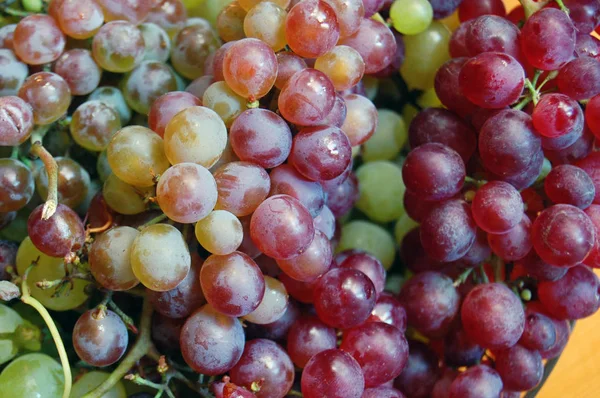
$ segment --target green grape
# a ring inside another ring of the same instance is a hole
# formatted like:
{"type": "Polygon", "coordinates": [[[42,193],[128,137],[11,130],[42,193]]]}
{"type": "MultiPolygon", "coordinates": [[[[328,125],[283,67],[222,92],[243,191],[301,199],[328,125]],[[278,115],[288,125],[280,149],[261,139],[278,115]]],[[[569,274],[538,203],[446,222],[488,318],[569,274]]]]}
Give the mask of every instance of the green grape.
{"type": "Polygon", "coordinates": [[[64,378],[61,365],[53,358],[47,355],[38,353],[33,353],[24,355],[14,360],[4,369],[0,375],[0,398],[54,398],[61,397],[64,389],[64,378]]]}
{"type": "MultiPolygon", "coordinates": [[[[18,250],[16,259],[17,271],[19,275],[23,275],[29,266],[39,258],[37,266],[33,267],[29,273],[27,282],[32,296],[49,309],[57,311],[64,311],[73,309],[84,303],[88,297],[85,291],[86,286],[91,283],[80,279],[73,279],[73,289],[68,285],[63,289],[57,297],[52,297],[55,292],[54,288],[42,290],[35,285],[38,281],[46,280],[51,281],[63,278],[65,276],[64,263],[63,259],[48,256],[39,251],[33,244],[28,236],[21,243],[18,250]]],[[[68,269],[72,268],[69,264],[68,269]]]]}
{"type": "Polygon", "coordinates": [[[112,171],[108,162],[107,154],[106,151],[102,151],[98,157],[96,166],[96,170],[98,174],[99,178],[101,182],[105,182],[112,173],[112,171]]]}
{"type": "Polygon", "coordinates": [[[384,109],[378,109],[378,126],[373,136],[367,141],[363,145],[362,157],[363,161],[368,162],[379,160],[392,160],[396,158],[406,143],[408,138],[407,126],[401,116],[392,110],[384,109]]]}
{"type": "MultiPolygon", "coordinates": [[[[110,374],[105,372],[97,371],[92,371],[82,375],[73,385],[70,397],[73,398],[80,398],[97,387],[109,378],[110,374]]],[[[123,384],[120,380],[107,392],[100,396],[100,398],[126,398],[127,394],[123,384]]]]}
{"type": "Polygon", "coordinates": [[[195,234],[198,241],[206,250],[213,254],[224,255],[229,254],[236,250],[242,242],[243,238],[243,228],[241,223],[235,215],[225,210],[214,210],[207,216],[196,223],[195,230],[195,234]]]}
{"type": "Polygon", "coordinates": [[[401,216],[404,211],[402,198],[406,189],[402,180],[402,169],[393,163],[388,161],[374,161],[362,165],[357,169],[356,173],[359,183],[359,199],[355,206],[374,221],[384,223],[396,220],[401,216]]]}
{"type": "Polygon", "coordinates": [[[402,110],[402,117],[408,127],[414,118],[419,112],[419,111],[416,107],[411,104],[407,103],[402,110]]]}
{"type": "Polygon", "coordinates": [[[98,100],[112,107],[118,113],[123,126],[128,124],[131,118],[131,110],[127,104],[121,90],[115,87],[108,86],[104,86],[98,88],[92,92],[88,98],[88,101],[93,100],[98,100]]]}
{"type": "Polygon", "coordinates": [[[419,223],[411,219],[405,212],[396,222],[394,229],[394,236],[399,247],[401,245],[404,238],[407,234],[409,232],[413,229],[419,225],[419,223]]]}
{"type": "Polygon", "coordinates": [[[425,90],[433,87],[435,75],[439,67],[450,58],[448,47],[451,33],[446,26],[439,22],[433,21],[426,30],[416,35],[410,36],[404,36],[405,48],[405,60],[400,69],[401,75],[407,83],[410,88],[425,90]]]}
{"type": "Polygon", "coordinates": [[[210,85],[206,90],[203,96],[202,101],[203,106],[211,109],[219,115],[227,127],[230,127],[233,122],[246,108],[247,100],[238,95],[229,87],[225,81],[219,81],[210,85]]]}
{"type": "Polygon", "coordinates": [[[416,102],[422,109],[429,108],[429,107],[436,108],[444,108],[444,106],[438,98],[434,88],[431,88],[424,91],[418,98],[416,102]]]}
{"type": "MultiPolygon", "coordinates": [[[[11,308],[0,303],[0,335],[14,333],[18,326],[23,324],[23,320],[19,314],[11,308]]],[[[12,338],[0,338],[0,365],[12,359],[18,352],[18,348],[12,338]]]]}
{"type": "Polygon", "coordinates": [[[381,227],[371,222],[360,220],[356,220],[343,225],[339,244],[336,249],[336,253],[349,249],[356,249],[363,250],[377,257],[382,263],[385,269],[389,269],[393,263],[396,251],[394,240],[390,233],[381,227]]]}
{"type": "Polygon", "coordinates": [[[547,158],[544,158],[542,168],[539,175],[536,180],[536,183],[540,183],[544,181],[546,177],[550,172],[552,168],[552,166],[550,162],[547,158]]]}
{"type": "MultiPolygon", "coordinates": [[[[215,26],[217,17],[223,8],[234,0],[206,0],[202,2],[201,6],[196,6],[195,8],[189,9],[189,17],[200,17],[204,18],[209,21],[211,25],[215,26]]],[[[194,2],[198,2],[197,0],[194,2]]]]}
{"type": "Polygon", "coordinates": [[[6,226],[0,230],[0,238],[1,238],[13,241],[21,241],[28,236],[27,226],[28,220],[29,215],[32,210],[26,207],[17,212],[17,217],[6,226]]]}
{"type": "Polygon", "coordinates": [[[405,35],[414,35],[422,32],[429,26],[433,19],[433,9],[428,0],[395,0],[390,9],[390,16],[394,28],[399,32],[405,35]]]}
{"type": "Polygon", "coordinates": [[[142,213],[148,209],[148,204],[144,197],[150,197],[155,195],[155,187],[137,188],[122,181],[118,177],[111,173],[104,183],[102,190],[104,199],[109,207],[119,213],[127,215],[132,215],[142,213]]]}

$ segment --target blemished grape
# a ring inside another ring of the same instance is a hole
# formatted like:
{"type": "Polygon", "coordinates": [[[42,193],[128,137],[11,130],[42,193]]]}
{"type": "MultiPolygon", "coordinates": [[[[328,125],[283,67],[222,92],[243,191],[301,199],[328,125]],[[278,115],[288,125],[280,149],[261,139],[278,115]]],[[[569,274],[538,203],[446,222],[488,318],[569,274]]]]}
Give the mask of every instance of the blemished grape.
{"type": "Polygon", "coordinates": [[[313,356],[306,365],[302,373],[301,384],[301,390],[304,397],[311,398],[315,398],[325,396],[333,398],[361,398],[364,391],[364,378],[362,370],[358,362],[349,354],[339,349],[330,349],[321,352],[313,356]]]}
{"type": "Polygon", "coordinates": [[[71,93],[68,84],[62,77],[57,74],[49,72],[38,72],[28,77],[19,90],[18,96],[27,102],[33,110],[33,119],[35,124],[46,125],[53,123],[61,117],[67,112],[71,99],[71,93]]]}
{"type": "Polygon", "coordinates": [[[559,165],[554,167],[546,177],[544,184],[545,191],[549,198],[555,203],[569,204],[577,207],[581,209],[585,209],[591,205],[595,196],[595,188],[592,179],[580,168],[570,165],[559,165]]]}
{"type": "MultiPolygon", "coordinates": [[[[70,158],[60,157],[55,157],[58,167],[58,201],[63,204],[73,209],[77,208],[86,198],[91,184],[89,173],[78,163],[70,158]]],[[[37,192],[42,197],[47,197],[48,193],[48,176],[46,170],[42,167],[35,176],[37,192]]]]}
{"type": "Polygon", "coordinates": [[[94,100],[98,100],[112,107],[119,114],[122,126],[128,124],[131,118],[131,110],[127,104],[120,89],[108,86],[104,86],[96,89],[92,92],[88,98],[88,101],[94,100]]]}
{"type": "Polygon", "coordinates": [[[239,320],[222,314],[208,304],[193,313],[187,320],[182,328],[180,338],[181,352],[186,363],[197,372],[204,374],[217,375],[229,371],[240,359],[244,350],[245,341],[243,328],[239,320]]]}
{"type": "Polygon", "coordinates": [[[522,199],[518,191],[511,185],[505,182],[499,181],[491,181],[484,185],[476,191],[471,207],[474,220],[480,228],[489,233],[500,234],[507,232],[513,228],[521,221],[524,208],[522,199]]]}
{"type": "Polygon", "coordinates": [[[34,126],[34,120],[33,109],[29,104],[19,97],[15,96],[4,96],[0,98],[0,128],[2,132],[0,136],[0,144],[3,146],[12,146],[20,144],[29,138],[34,126]]]}
{"type": "Polygon", "coordinates": [[[131,71],[143,60],[144,54],[144,40],[141,32],[139,28],[133,24],[125,21],[114,21],[103,25],[100,29],[94,36],[92,46],[92,50],[95,61],[104,69],[111,72],[121,73],[131,71]]]}
{"type": "Polygon", "coordinates": [[[365,274],[357,270],[346,269],[332,269],[322,276],[318,281],[314,289],[315,307],[317,314],[322,321],[332,327],[346,329],[360,325],[368,318],[376,303],[376,293],[374,285],[365,274]]]}
{"type": "Polygon", "coordinates": [[[390,18],[395,29],[399,32],[406,35],[413,35],[423,32],[429,25],[433,18],[433,8],[429,1],[425,0],[397,0],[392,3],[392,7],[390,9],[390,18]]]}
{"type": "Polygon", "coordinates": [[[14,32],[16,28],[17,24],[13,23],[9,23],[0,28],[0,47],[5,49],[14,50],[13,44],[14,32]]]}
{"type": "Polygon", "coordinates": [[[465,37],[465,43],[468,55],[473,56],[486,52],[500,52],[508,54],[518,60],[522,57],[521,53],[519,40],[520,36],[519,28],[517,26],[506,19],[495,15],[484,15],[474,19],[467,24],[468,28],[465,37]]]}
{"type": "Polygon", "coordinates": [[[43,397],[48,397],[61,396],[64,386],[64,375],[60,363],[48,355],[40,353],[29,353],[18,358],[11,362],[0,374],[0,382],[4,386],[3,393],[16,398],[25,398],[34,396],[43,397]]]}
{"type": "Polygon", "coordinates": [[[148,122],[149,128],[156,132],[159,136],[163,137],[166,126],[173,118],[176,114],[183,110],[193,106],[201,106],[201,101],[195,96],[187,92],[176,91],[172,91],[161,96],[153,102],[148,114],[148,122]]]}
{"type": "Polygon", "coordinates": [[[265,278],[260,269],[252,259],[243,253],[235,252],[227,255],[213,255],[207,258],[202,267],[200,274],[200,280],[203,292],[208,303],[217,311],[226,315],[238,317],[249,314],[258,307],[265,293],[265,278]]]}
{"type": "Polygon", "coordinates": [[[235,251],[243,241],[244,235],[242,224],[236,216],[229,212],[224,210],[215,210],[196,223],[195,230],[195,234],[198,241],[205,249],[211,253],[221,255],[226,255],[235,251]]]}
{"type": "Polygon", "coordinates": [[[48,15],[36,14],[23,18],[17,25],[14,31],[13,44],[14,51],[18,57],[26,63],[32,65],[40,65],[54,61],[59,58],[65,48],[66,40],[55,19],[48,15]]]}
{"type": "Polygon", "coordinates": [[[359,53],[351,47],[343,45],[335,47],[330,51],[318,57],[315,62],[315,69],[319,70],[327,75],[331,80],[336,90],[341,91],[349,89],[355,86],[363,76],[365,67],[364,61],[359,53]]]}
{"type": "Polygon", "coordinates": [[[0,96],[10,96],[17,95],[18,91],[28,75],[28,69],[27,65],[19,61],[13,52],[8,49],[0,49],[0,96]]]}
{"type": "Polygon", "coordinates": [[[315,355],[323,351],[336,348],[337,340],[335,329],[328,326],[319,320],[315,315],[310,316],[303,316],[296,320],[291,327],[287,336],[287,351],[290,357],[296,366],[303,368],[310,359],[315,355]]]}
{"type": "Polygon", "coordinates": [[[144,41],[144,52],[143,61],[150,61],[165,62],[169,59],[171,50],[171,42],[168,33],[158,25],[150,22],[146,22],[138,26],[144,41]]]}
{"type": "Polygon", "coordinates": [[[402,332],[406,331],[407,323],[407,316],[405,310],[401,304],[391,293],[383,292],[379,297],[374,308],[373,309],[370,316],[367,320],[367,322],[383,322],[396,327],[402,332]]]}
{"type": "Polygon", "coordinates": [[[63,257],[73,251],[79,250],[84,245],[85,233],[83,223],[77,214],[67,206],[62,204],[58,204],[55,214],[47,220],[42,219],[43,205],[40,205],[33,210],[30,215],[27,222],[27,227],[28,233],[33,243],[39,250],[48,255],[54,257],[63,257]]]}
{"type": "MultiPolygon", "coordinates": [[[[83,396],[98,387],[110,377],[110,373],[97,371],[92,371],[84,374],[73,384],[71,394],[75,397],[83,396]]],[[[104,394],[104,397],[109,398],[126,398],[127,394],[123,383],[119,381],[104,394]]]]}
{"type": "Polygon", "coordinates": [[[174,227],[168,224],[156,224],[143,228],[132,243],[130,260],[133,272],[143,285],[153,291],[167,291],[176,287],[188,274],[191,264],[189,249],[181,233],[174,227]]]}
{"type": "Polygon", "coordinates": [[[233,1],[222,9],[216,19],[215,26],[219,36],[224,42],[229,42],[239,40],[246,37],[244,30],[244,21],[246,14],[246,10],[240,6],[239,1],[233,1]]]}
{"type": "Polygon", "coordinates": [[[154,2],[146,0],[98,0],[98,2],[102,8],[105,16],[106,21],[123,20],[128,21],[136,25],[143,21],[147,17],[153,6],[154,2]]]}
{"type": "Polygon", "coordinates": [[[107,149],[107,157],[111,168],[116,176],[123,181],[131,185],[138,187],[148,187],[154,185],[154,176],[160,175],[168,169],[169,163],[165,154],[165,144],[161,138],[150,129],[140,126],[127,126],[119,131],[113,136],[107,149]]]}
{"type": "Polygon", "coordinates": [[[137,229],[126,226],[121,226],[112,229],[100,235],[98,235],[91,246],[88,257],[92,274],[97,281],[104,287],[111,290],[127,290],[132,288],[139,284],[139,280],[134,275],[131,267],[130,256],[132,243],[139,233],[137,229]]]}
{"type": "Polygon", "coordinates": [[[121,129],[121,124],[120,117],[116,110],[102,101],[96,100],[86,102],[79,106],[73,114],[70,129],[73,139],[81,146],[91,151],[104,151],[108,146],[114,134],[121,129]]]}
{"type": "Polygon", "coordinates": [[[167,123],[164,135],[166,156],[172,164],[187,162],[196,163],[207,168],[211,167],[219,160],[226,146],[227,138],[227,130],[224,123],[216,112],[208,108],[200,106],[194,106],[185,109],[177,114],[167,123]]]}
{"type": "Polygon", "coordinates": [[[257,324],[270,324],[276,321],[285,314],[288,304],[288,294],[286,289],[282,282],[270,276],[264,276],[265,282],[265,288],[264,295],[258,307],[250,313],[244,316],[244,320],[257,324]]]}
{"type": "Polygon", "coordinates": [[[177,90],[177,84],[175,74],[169,66],[160,62],[152,61],[143,61],[124,77],[122,83],[123,93],[128,105],[135,111],[141,114],[147,115],[153,102],[162,95],[177,90]]]}
{"type": "Polygon", "coordinates": [[[214,177],[217,185],[218,195],[217,203],[215,208],[221,210],[226,210],[239,217],[249,215],[255,211],[268,195],[270,188],[270,178],[266,171],[261,167],[249,162],[230,162],[218,168],[214,173],[214,177]]]}
{"type": "Polygon", "coordinates": [[[180,0],[159,0],[154,2],[155,3],[153,7],[150,11],[146,20],[148,22],[157,24],[166,31],[167,31],[172,38],[178,31],[184,27],[187,20],[187,11],[184,3],[180,0]]]}
{"type": "Polygon", "coordinates": [[[395,327],[379,322],[369,322],[345,332],[343,336],[340,348],[354,357],[362,368],[365,381],[365,387],[374,387],[390,381],[399,375],[407,363],[409,347],[403,333],[395,327]]]}
{"type": "Polygon", "coordinates": [[[255,394],[259,398],[284,398],[291,388],[294,380],[294,367],[290,358],[281,346],[272,341],[264,339],[254,339],[246,343],[243,354],[239,361],[230,371],[230,376],[232,382],[250,389],[257,379],[262,381],[260,390],[255,394]]]}
{"type": "Polygon", "coordinates": [[[14,159],[0,159],[0,213],[6,213],[18,210],[24,207],[33,197],[35,185],[32,172],[25,164],[18,160],[14,159]]]}
{"type": "Polygon", "coordinates": [[[147,210],[149,205],[147,198],[155,196],[155,191],[154,187],[142,188],[135,187],[126,183],[121,180],[111,172],[104,183],[102,190],[103,197],[109,207],[117,212],[121,214],[130,215],[138,214],[147,210]]]}
{"type": "Polygon", "coordinates": [[[200,271],[203,261],[195,252],[191,254],[192,263],[188,274],[179,285],[173,289],[165,292],[147,291],[148,298],[157,312],[169,318],[177,319],[186,317],[206,303],[199,280],[200,276],[200,271]]]}
{"type": "Polygon", "coordinates": [[[126,326],[119,316],[110,310],[97,310],[89,310],[81,315],[77,321],[73,330],[73,346],[78,356],[85,362],[93,366],[102,367],[108,366],[118,361],[125,352],[128,342],[128,335],[126,326]]]}
{"type": "Polygon", "coordinates": [[[409,356],[404,369],[394,383],[394,387],[400,390],[408,397],[428,397],[432,390],[439,376],[438,357],[431,349],[422,343],[415,341],[409,341],[409,356]]]}
{"type": "Polygon", "coordinates": [[[529,350],[520,345],[516,345],[508,349],[500,351],[496,353],[495,368],[502,379],[503,385],[505,389],[517,391],[524,391],[532,389],[541,382],[543,374],[543,365],[541,356],[538,351],[529,350]]]}
{"type": "Polygon", "coordinates": [[[73,38],[82,40],[92,37],[100,28],[104,21],[104,17],[103,12],[99,4],[93,0],[61,0],[59,8],[56,17],[62,31],[69,36],[73,38]]]}
{"type": "Polygon", "coordinates": [[[367,141],[375,132],[378,122],[377,111],[373,103],[367,98],[361,95],[353,94],[343,96],[347,111],[346,117],[341,127],[342,131],[347,135],[352,146],[357,146],[367,141]]]}
{"type": "Polygon", "coordinates": [[[526,256],[531,250],[533,246],[531,233],[532,227],[532,222],[526,214],[522,214],[522,218],[518,224],[507,232],[497,234],[491,233],[488,234],[488,242],[489,246],[494,253],[505,261],[515,261],[520,260],[526,256]]]}
{"type": "Polygon", "coordinates": [[[485,348],[494,349],[508,348],[517,343],[524,330],[525,318],[523,309],[520,299],[505,285],[498,283],[491,283],[477,286],[468,293],[462,305],[461,312],[461,318],[464,329],[472,340],[485,348]]]}
{"type": "Polygon", "coordinates": [[[211,84],[205,91],[202,98],[202,104],[206,107],[211,109],[217,112],[228,128],[235,120],[246,108],[247,101],[242,97],[237,94],[223,81],[218,81],[211,84]]]}
{"type": "Polygon", "coordinates": [[[288,164],[283,164],[272,170],[270,175],[271,185],[269,196],[283,194],[288,195],[296,199],[302,203],[310,213],[313,218],[318,216],[321,212],[324,206],[325,200],[325,194],[322,185],[318,182],[310,180],[306,178],[298,172],[296,168],[288,164]]]}
{"type": "Polygon", "coordinates": [[[490,398],[500,396],[503,386],[502,380],[498,372],[486,365],[478,365],[468,369],[464,372],[457,376],[450,386],[449,394],[449,398],[490,398]]]}
{"type": "Polygon", "coordinates": [[[476,343],[472,341],[464,330],[461,325],[454,325],[444,338],[444,360],[446,365],[454,367],[469,366],[477,365],[481,360],[485,351],[485,349],[476,343]]]}
{"type": "Polygon", "coordinates": [[[190,80],[198,78],[204,74],[204,65],[208,56],[219,48],[219,40],[217,35],[205,20],[200,20],[201,22],[186,25],[183,29],[179,31],[172,41],[171,58],[172,65],[179,74],[190,80]]]}

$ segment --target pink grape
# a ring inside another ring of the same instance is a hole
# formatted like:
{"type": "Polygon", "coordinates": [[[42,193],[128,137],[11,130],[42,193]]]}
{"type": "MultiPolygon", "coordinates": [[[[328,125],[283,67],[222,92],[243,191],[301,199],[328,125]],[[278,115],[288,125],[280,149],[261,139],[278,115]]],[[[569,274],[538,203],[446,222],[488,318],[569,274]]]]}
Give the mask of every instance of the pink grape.
{"type": "Polygon", "coordinates": [[[504,233],[515,227],[521,220],[524,210],[524,206],[519,192],[508,183],[500,181],[491,181],[484,185],[476,191],[471,207],[473,216],[475,221],[480,228],[487,232],[498,234],[504,233]]]}
{"type": "Polygon", "coordinates": [[[254,212],[267,196],[270,189],[270,178],[266,171],[261,167],[249,162],[231,162],[223,165],[216,170],[213,175],[217,185],[218,193],[218,200],[215,208],[228,211],[239,217],[248,215],[254,212]]]}
{"type": "Polygon", "coordinates": [[[544,184],[544,190],[549,199],[556,203],[569,204],[584,209],[591,205],[595,196],[595,189],[593,181],[583,169],[572,165],[559,165],[554,167],[546,177],[544,184]]]}
{"type": "Polygon", "coordinates": [[[322,185],[318,182],[310,180],[306,178],[298,172],[296,168],[288,164],[283,164],[272,170],[270,175],[271,181],[271,188],[269,194],[271,196],[282,194],[288,195],[296,199],[302,203],[310,213],[313,218],[318,216],[321,212],[325,203],[325,194],[322,185]]]}
{"type": "Polygon", "coordinates": [[[118,361],[124,355],[128,342],[128,334],[125,324],[117,314],[109,310],[105,310],[101,312],[97,310],[89,310],[80,316],[75,325],[72,334],[73,346],[78,356],[85,362],[93,366],[100,367],[108,366],[118,361]]]}
{"type": "Polygon", "coordinates": [[[0,98],[0,129],[2,133],[0,136],[0,145],[5,146],[14,146],[23,143],[30,135],[33,129],[34,123],[33,109],[28,103],[19,97],[15,96],[5,96],[0,98]]]}
{"type": "Polygon", "coordinates": [[[489,246],[494,253],[505,261],[515,261],[524,258],[532,248],[533,244],[531,235],[532,223],[526,214],[522,214],[520,222],[514,227],[507,232],[498,234],[490,233],[488,235],[488,242],[489,246]]]}
{"type": "Polygon", "coordinates": [[[291,8],[286,18],[285,27],[286,40],[290,48],[297,54],[305,58],[316,58],[332,49],[336,44],[340,36],[340,29],[336,15],[333,8],[326,1],[316,0],[302,1],[291,8]]]}
{"type": "Polygon", "coordinates": [[[449,398],[486,398],[499,397],[502,390],[503,384],[499,374],[493,369],[486,365],[478,365],[468,369],[457,377],[451,384],[449,392],[449,398]]]}
{"type": "Polygon", "coordinates": [[[359,364],[351,355],[339,349],[329,349],[321,352],[313,356],[306,365],[302,373],[301,384],[301,390],[304,397],[309,398],[317,398],[325,396],[332,398],[361,398],[365,387],[363,373],[359,364]]]}
{"type": "Polygon", "coordinates": [[[283,272],[289,276],[297,280],[306,282],[314,280],[329,270],[332,258],[332,248],[329,239],[320,231],[316,230],[314,237],[310,245],[299,255],[287,260],[278,260],[277,263],[283,272]]]}
{"type": "Polygon", "coordinates": [[[65,48],[66,40],[55,19],[48,15],[37,14],[24,17],[17,25],[14,32],[13,43],[14,51],[19,58],[30,65],[40,65],[54,61],[59,58],[65,48]]]}
{"type": "Polygon", "coordinates": [[[360,145],[368,140],[374,134],[378,124],[378,119],[377,110],[372,102],[367,98],[361,95],[353,94],[343,96],[346,107],[346,117],[340,129],[347,135],[352,146],[360,145]]]}
{"type": "Polygon", "coordinates": [[[337,346],[337,339],[335,329],[326,325],[315,316],[303,316],[296,320],[290,329],[287,338],[287,350],[292,360],[296,366],[303,368],[310,359],[315,355],[323,351],[330,349],[335,349],[337,346]]]}
{"type": "Polygon", "coordinates": [[[33,210],[30,215],[27,222],[27,228],[29,236],[36,247],[45,254],[52,257],[63,257],[73,251],[77,251],[83,246],[85,238],[85,232],[83,223],[77,214],[68,207],[62,204],[58,204],[55,214],[46,220],[42,219],[43,205],[40,205],[33,210]]]}
{"type": "Polygon", "coordinates": [[[173,91],[165,94],[159,97],[152,103],[148,116],[148,127],[154,131],[163,138],[165,129],[170,120],[180,111],[193,106],[200,106],[201,102],[199,98],[187,92],[177,91],[173,91]]]}
{"type": "Polygon", "coordinates": [[[361,22],[356,32],[349,36],[341,39],[337,45],[347,45],[359,52],[365,64],[365,73],[370,74],[378,72],[384,69],[394,60],[397,46],[395,37],[389,28],[380,22],[369,18],[364,18],[361,22]]]}

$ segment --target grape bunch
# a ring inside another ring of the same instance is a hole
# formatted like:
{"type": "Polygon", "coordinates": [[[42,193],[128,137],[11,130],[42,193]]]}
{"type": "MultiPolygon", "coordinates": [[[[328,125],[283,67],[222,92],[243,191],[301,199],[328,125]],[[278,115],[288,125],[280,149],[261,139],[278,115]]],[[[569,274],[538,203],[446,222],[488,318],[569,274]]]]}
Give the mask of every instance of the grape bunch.
{"type": "Polygon", "coordinates": [[[600,282],[593,269],[600,268],[600,159],[594,145],[600,131],[600,0],[522,0],[519,5],[499,0],[26,0],[0,2],[0,297],[8,302],[0,307],[0,397],[142,397],[285,398],[509,398],[537,388],[568,342],[573,321],[593,315],[600,306],[600,282]]]}

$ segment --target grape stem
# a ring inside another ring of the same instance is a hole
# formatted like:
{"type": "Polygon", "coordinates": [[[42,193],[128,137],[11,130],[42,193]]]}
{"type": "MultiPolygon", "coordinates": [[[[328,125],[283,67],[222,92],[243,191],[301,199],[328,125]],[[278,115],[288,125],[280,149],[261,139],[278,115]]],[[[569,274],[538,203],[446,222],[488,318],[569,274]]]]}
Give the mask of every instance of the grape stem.
{"type": "Polygon", "coordinates": [[[454,282],[454,286],[457,287],[463,283],[465,283],[470,274],[473,272],[474,268],[471,267],[462,272],[456,279],[454,282]]]}
{"type": "Polygon", "coordinates": [[[504,267],[504,262],[499,257],[495,256],[492,260],[492,265],[494,272],[494,281],[497,282],[503,282],[502,271],[504,267]]]}
{"type": "Polygon", "coordinates": [[[48,151],[43,146],[40,141],[35,141],[30,150],[31,154],[39,157],[42,161],[48,175],[48,194],[42,212],[42,219],[46,220],[53,216],[56,211],[58,203],[58,166],[56,161],[48,151]]]}
{"type": "Polygon", "coordinates": [[[570,14],[569,10],[564,4],[562,0],[555,0],[560,9],[568,15],[570,14]]]}
{"type": "Polygon", "coordinates": [[[27,278],[30,271],[33,267],[37,266],[37,260],[28,267],[23,276],[21,288],[22,292],[21,298],[22,302],[31,306],[39,313],[45,322],[52,336],[60,358],[64,375],[64,383],[63,398],[69,398],[72,384],[72,376],[68,357],[62,340],[59,332],[51,316],[46,309],[40,302],[30,295],[30,291],[27,282],[27,278]]]}
{"type": "Polygon", "coordinates": [[[301,392],[294,390],[290,390],[287,395],[294,396],[303,397],[303,394],[301,392]]]}
{"type": "Polygon", "coordinates": [[[480,273],[483,283],[487,284],[488,282],[489,284],[489,279],[485,270],[484,265],[480,265],[479,268],[480,273]]]}
{"type": "Polygon", "coordinates": [[[550,0],[539,1],[533,0],[519,0],[524,9],[526,19],[527,19],[533,14],[544,7],[544,6],[550,2],[550,0]]]}
{"type": "Polygon", "coordinates": [[[128,329],[132,331],[134,334],[138,334],[139,332],[133,321],[131,317],[130,317],[117,306],[115,302],[111,298],[108,302],[108,306],[121,318],[126,325],[128,329]]]}
{"type": "Polygon", "coordinates": [[[142,357],[148,353],[153,346],[150,334],[151,322],[151,318],[153,310],[152,306],[149,300],[145,298],[143,305],[140,323],[140,333],[137,340],[132,348],[122,360],[118,366],[105,381],[92,391],[83,396],[83,398],[100,398],[106,393],[118,382],[122,379],[125,375],[142,357]]]}
{"type": "Polygon", "coordinates": [[[159,223],[167,218],[168,217],[164,214],[162,214],[150,220],[142,225],[138,227],[138,230],[141,230],[146,227],[149,226],[159,223]]]}

